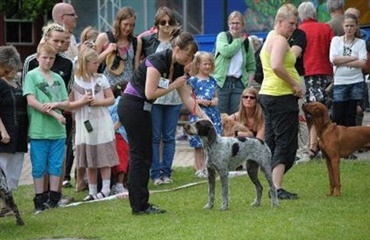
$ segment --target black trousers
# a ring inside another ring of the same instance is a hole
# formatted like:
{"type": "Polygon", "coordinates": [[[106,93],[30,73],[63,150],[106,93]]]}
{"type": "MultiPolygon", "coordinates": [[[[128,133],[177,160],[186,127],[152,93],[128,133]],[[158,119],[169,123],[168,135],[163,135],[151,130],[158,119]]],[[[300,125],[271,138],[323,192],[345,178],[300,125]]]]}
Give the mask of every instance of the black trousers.
{"type": "Polygon", "coordinates": [[[129,200],[132,211],[141,211],[146,210],[149,206],[149,194],[148,185],[150,177],[149,178],[149,173],[152,162],[152,123],[151,112],[144,110],[144,99],[139,98],[134,96],[125,94],[121,99],[118,105],[118,115],[121,122],[125,128],[128,136],[128,139],[130,155],[128,177],[129,200]]]}

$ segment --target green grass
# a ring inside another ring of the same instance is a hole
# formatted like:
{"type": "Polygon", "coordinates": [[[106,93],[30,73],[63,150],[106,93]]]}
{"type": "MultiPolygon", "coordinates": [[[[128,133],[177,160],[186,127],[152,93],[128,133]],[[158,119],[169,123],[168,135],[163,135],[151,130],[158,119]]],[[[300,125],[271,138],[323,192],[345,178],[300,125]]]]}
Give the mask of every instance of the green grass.
{"type": "MultiPolygon", "coordinates": [[[[123,199],[84,204],[74,207],[62,208],[46,211],[37,215],[32,214],[33,204],[33,186],[22,186],[14,193],[15,199],[26,223],[23,227],[16,226],[14,217],[0,218],[0,239],[80,238],[95,239],[157,239],[161,240],[172,239],[282,239],[365,239],[369,237],[370,231],[370,161],[361,160],[353,161],[341,161],[342,197],[325,197],[328,190],[328,179],[325,165],[323,161],[316,160],[308,163],[294,166],[285,177],[284,187],[288,190],[298,192],[300,199],[291,201],[280,201],[280,208],[272,208],[267,195],[267,184],[260,174],[265,188],[261,206],[257,208],[249,206],[254,198],[254,189],[247,176],[243,176],[230,179],[230,203],[228,211],[220,211],[220,186],[218,180],[216,191],[217,196],[214,210],[202,210],[207,200],[207,184],[203,184],[176,191],[151,194],[150,201],[167,210],[166,214],[154,216],[133,216],[129,206],[128,199],[123,199]]],[[[194,178],[193,170],[189,168],[176,168],[173,174],[174,185],[155,187],[150,183],[150,190],[176,187],[198,180],[194,178]]],[[[74,196],[76,200],[82,200],[87,193],[76,193],[71,189],[63,190],[65,195],[74,196]]]]}

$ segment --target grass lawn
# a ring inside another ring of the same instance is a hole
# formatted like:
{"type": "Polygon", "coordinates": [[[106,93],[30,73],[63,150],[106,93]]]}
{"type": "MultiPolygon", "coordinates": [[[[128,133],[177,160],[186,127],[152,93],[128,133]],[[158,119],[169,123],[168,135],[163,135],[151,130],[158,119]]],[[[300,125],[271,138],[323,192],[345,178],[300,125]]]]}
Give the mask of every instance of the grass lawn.
{"type": "MultiPolygon", "coordinates": [[[[152,216],[133,216],[130,209],[128,199],[123,199],[83,204],[73,207],[60,208],[46,211],[37,215],[33,214],[33,186],[22,186],[13,193],[26,225],[22,227],[16,226],[14,217],[0,218],[0,239],[37,239],[68,238],[103,239],[156,239],[160,240],[175,239],[274,239],[347,239],[370,239],[370,160],[341,161],[342,197],[325,197],[328,190],[328,180],[326,168],[323,160],[315,160],[308,163],[294,166],[285,178],[284,186],[287,190],[299,193],[299,200],[281,201],[279,208],[272,208],[267,195],[267,183],[260,172],[260,176],[265,188],[261,206],[257,208],[249,206],[255,195],[253,186],[247,176],[241,176],[230,179],[230,203],[228,211],[220,211],[220,186],[217,180],[215,209],[209,210],[202,210],[207,200],[207,184],[201,184],[181,190],[152,194],[150,198],[151,202],[167,210],[166,214],[152,216]]],[[[170,185],[155,187],[150,183],[150,190],[174,188],[192,182],[201,180],[195,179],[192,168],[175,168],[173,175],[174,183],[170,185]]],[[[75,201],[81,201],[88,192],[76,193],[71,189],[64,189],[63,194],[75,197],[75,201]]]]}

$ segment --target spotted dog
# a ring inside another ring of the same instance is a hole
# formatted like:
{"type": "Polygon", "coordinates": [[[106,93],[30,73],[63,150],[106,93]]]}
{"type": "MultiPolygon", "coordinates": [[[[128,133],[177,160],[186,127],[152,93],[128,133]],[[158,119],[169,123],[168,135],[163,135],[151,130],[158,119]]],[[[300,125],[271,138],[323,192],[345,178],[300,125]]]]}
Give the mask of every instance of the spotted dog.
{"type": "Polygon", "coordinates": [[[0,197],[1,201],[5,202],[5,206],[13,211],[15,216],[17,225],[23,225],[25,224],[21,217],[16,204],[15,204],[12,193],[7,184],[7,182],[5,174],[2,168],[0,166],[0,197]]]}
{"type": "Polygon", "coordinates": [[[207,119],[201,119],[191,124],[186,124],[184,127],[185,132],[189,135],[198,135],[201,140],[207,157],[206,162],[208,173],[209,191],[208,202],[204,207],[206,209],[210,209],[214,207],[215,193],[215,179],[216,171],[219,173],[221,182],[222,192],[222,199],[221,210],[227,210],[229,202],[228,187],[228,171],[234,170],[239,166],[246,162],[247,164],[247,170],[249,177],[255,186],[256,192],[256,197],[251,206],[260,206],[263,188],[258,177],[258,171],[260,167],[266,178],[270,187],[270,193],[272,204],[272,206],[277,207],[279,201],[277,197],[277,191],[272,182],[271,159],[271,151],[264,141],[254,138],[245,138],[223,137],[217,134],[215,129],[211,121],[207,119]]]}

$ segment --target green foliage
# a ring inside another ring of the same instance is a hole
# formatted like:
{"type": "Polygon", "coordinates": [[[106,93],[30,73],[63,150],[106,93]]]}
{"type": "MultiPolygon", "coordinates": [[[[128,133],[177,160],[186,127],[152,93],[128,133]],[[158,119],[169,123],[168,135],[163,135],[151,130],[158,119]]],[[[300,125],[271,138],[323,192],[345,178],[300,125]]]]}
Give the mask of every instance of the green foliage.
{"type": "MultiPolygon", "coordinates": [[[[267,194],[268,188],[262,172],[260,176],[264,189],[261,206],[257,208],[249,206],[255,196],[254,187],[246,175],[230,179],[230,207],[228,211],[220,211],[220,182],[216,181],[216,198],[214,210],[202,210],[207,200],[207,184],[203,183],[198,185],[180,190],[151,194],[150,201],[167,210],[166,214],[154,216],[133,216],[127,199],[114,200],[83,204],[73,207],[62,208],[46,211],[37,215],[32,213],[33,186],[22,186],[14,192],[15,199],[21,211],[26,224],[22,227],[16,226],[14,217],[0,218],[0,239],[4,240],[25,239],[45,239],[62,238],[114,240],[119,239],[138,239],[166,240],[179,239],[183,240],[204,239],[298,239],[303,240],[310,239],[364,239],[370,235],[370,184],[370,160],[341,161],[342,197],[325,197],[328,190],[328,179],[325,160],[314,160],[308,163],[296,165],[288,172],[284,179],[284,188],[299,193],[299,199],[291,201],[280,201],[279,208],[272,208],[267,194]]],[[[204,181],[195,178],[193,168],[175,168],[173,175],[174,184],[155,187],[150,183],[149,188],[153,190],[174,188],[195,181],[204,181]]],[[[79,202],[86,196],[87,192],[75,193],[73,189],[63,189],[63,195],[73,196],[79,202]]]]}
{"type": "Polygon", "coordinates": [[[9,18],[23,19],[32,20],[47,13],[47,12],[51,10],[56,3],[61,2],[58,0],[3,0],[1,5],[0,6],[0,11],[4,11],[6,17],[9,18]]]}

